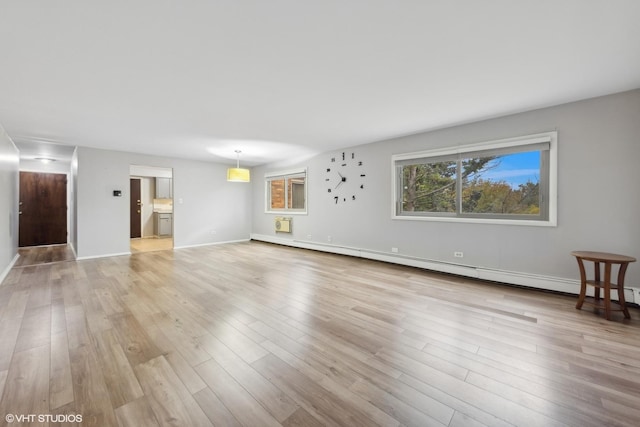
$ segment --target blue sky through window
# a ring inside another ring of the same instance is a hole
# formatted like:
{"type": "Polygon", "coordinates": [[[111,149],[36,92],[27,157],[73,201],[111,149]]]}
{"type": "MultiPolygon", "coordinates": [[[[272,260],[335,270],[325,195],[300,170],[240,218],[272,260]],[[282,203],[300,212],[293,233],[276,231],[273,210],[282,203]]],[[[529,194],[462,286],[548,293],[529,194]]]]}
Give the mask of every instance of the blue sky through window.
{"type": "Polygon", "coordinates": [[[498,157],[490,163],[490,169],[481,174],[482,179],[494,181],[505,181],[514,188],[517,188],[519,184],[523,184],[529,181],[535,183],[539,182],[540,174],[540,151],[532,151],[503,155],[498,157]]]}

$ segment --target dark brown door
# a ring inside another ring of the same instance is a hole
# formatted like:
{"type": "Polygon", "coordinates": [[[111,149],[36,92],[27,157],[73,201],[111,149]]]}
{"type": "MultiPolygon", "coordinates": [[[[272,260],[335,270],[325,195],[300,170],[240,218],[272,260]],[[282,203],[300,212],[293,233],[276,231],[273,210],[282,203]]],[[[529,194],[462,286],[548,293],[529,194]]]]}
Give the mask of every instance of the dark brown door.
{"type": "Polygon", "coordinates": [[[141,179],[130,179],[130,238],[140,238],[141,236],[141,179]]]}
{"type": "Polygon", "coordinates": [[[65,174],[59,174],[24,172],[20,172],[19,241],[19,247],[58,244],[67,243],[67,178],[65,174]]]}

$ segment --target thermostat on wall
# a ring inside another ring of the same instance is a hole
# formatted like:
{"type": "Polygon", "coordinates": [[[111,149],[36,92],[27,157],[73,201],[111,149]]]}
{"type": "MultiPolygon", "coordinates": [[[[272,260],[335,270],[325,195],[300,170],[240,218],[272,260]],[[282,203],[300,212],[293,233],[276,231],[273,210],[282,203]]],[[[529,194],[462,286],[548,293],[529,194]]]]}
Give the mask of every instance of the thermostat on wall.
{"type": "Polygon", "coordinates": [[[122,195],[122,194],[121,190],[114,190],[113,192],[113,196],[116,197],[121,197],[122,195]]]}

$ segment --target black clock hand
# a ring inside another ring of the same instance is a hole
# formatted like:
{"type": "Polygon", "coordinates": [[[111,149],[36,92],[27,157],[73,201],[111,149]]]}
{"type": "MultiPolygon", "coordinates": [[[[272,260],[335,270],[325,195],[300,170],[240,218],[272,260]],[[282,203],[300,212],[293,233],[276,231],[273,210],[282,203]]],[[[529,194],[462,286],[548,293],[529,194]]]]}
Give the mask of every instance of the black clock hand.
{"type": "Polygon", "coordinates": [[[336,190],[342,183],[346,182],[346,177],[345,177],[339,172],[337,172],[341,179],[338,183],[335,188],[336,190]]]}

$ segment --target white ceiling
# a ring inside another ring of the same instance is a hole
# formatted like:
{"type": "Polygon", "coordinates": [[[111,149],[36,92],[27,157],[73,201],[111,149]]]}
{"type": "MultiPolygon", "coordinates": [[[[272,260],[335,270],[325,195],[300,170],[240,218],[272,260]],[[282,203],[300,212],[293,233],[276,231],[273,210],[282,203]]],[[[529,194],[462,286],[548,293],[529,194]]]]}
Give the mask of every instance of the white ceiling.
{"type": "Polygon", "coordinates": [[[319,1],[281,0],[176,1],[172,0],[52,1],[3,0],[0,6],[0,122],[15,142],[51,142],[214,161],[235,158],[234,149],[242,149],[241,164],[255,165],[526,110],[632,89],[640,87],[640,0],[403,0],[325,0],[319,1]]]}

